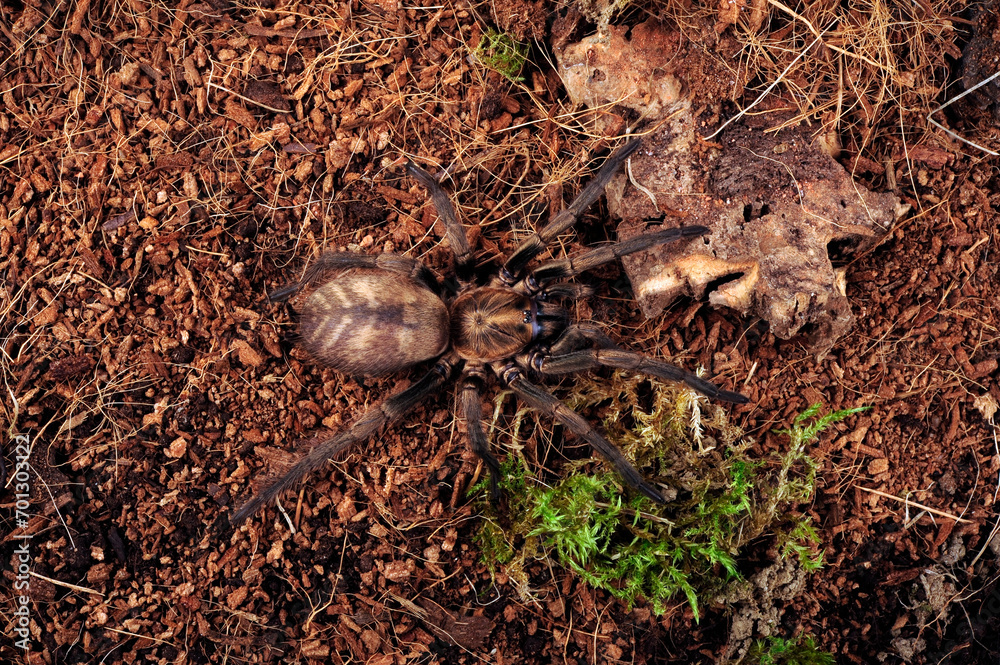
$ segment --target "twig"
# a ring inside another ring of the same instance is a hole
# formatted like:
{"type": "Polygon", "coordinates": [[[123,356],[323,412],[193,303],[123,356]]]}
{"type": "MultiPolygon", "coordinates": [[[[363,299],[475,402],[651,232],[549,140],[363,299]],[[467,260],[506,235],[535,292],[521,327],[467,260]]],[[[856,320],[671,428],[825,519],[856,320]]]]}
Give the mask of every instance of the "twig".
{"type": "MultiPolygon", "coordinates": [[[[811,21],[780,2],[776,0],[768,0],[768,3],[776,7],[805,24],[809,31],[816,36],[818,40],[833,27],[832,25],[821,33],[815,27],[811,21]]],[[[860,60],[878,69],[884,69],[884,66],[875,61],[857,53],[853,53],[841,47],[832,44],[824,43],[826,47],[833,51],[841,53],[846,56],[860,60]]]]}
{"type": "MultiPolygon", "coordinates": [[[[1000,518],[991,530],[990,535],[986,538],[983,546],[972,561],[970,565],[974,566],[982,556],[990,545],[998,531],[1000,531],[1000,518]]],[[[998,458],[1000,456],[1000,443],[997,436],[997,427],[994,422],[992,412],[985,412],[984,415],[987,423],[991,425],[994,443],[994,448],[998,458]]],[[[994,494],[994,503],[996,502],[998,493],[1000,490],[1000,478],[998,478],[998,484],[997,489],[994,494]]]]}
{"type": "Polygon", "coordinates": [[[289,109],[280,109],[260,102],[229,89],[221,85],[213,83],[211,80],[206,81],[206,86],[212,88],[222,91],[234,96],[243,101],[275,113],[288,114],[293,112],[289,109]]]}
{"type": "Polygon", "coordinates": [[[53,507],[66,533],[73,551],[77,550],[72,534],[63,516],[54,496],[51,491],[48,485],[35,468],[29,464],[30,468],[38,478],[48,494],[53,507]]]}
{"type": "Polygon", "coordinates": [[[874,489],[861,486],[856,486],[857,488],[882,497],[889,498],[909,506],[913,506],[927,512],[959,522],[966,523],[974,523],[973,521],[950,514],[927,506],[922,504],[898,497],[894,495],[882,492],[874,489]]]}
{"type": "Polygon", "coordinates": [[[29,575],[49,582],[55,585],[64,587],[75,591],[98,595],[99,596],[104,597],[103,593],[96,590],[80,586],[49,577],[33,571],[29,571],[29,575]]]}
{"type": "Polygon", "coordinates": [[[822,37],[828,30],[826,30],[822,33],[818,34],[814,40],[794,58],[776,79],[747,107],[721,125],[715,132],[703,139],[710,140],[719,134],[725,127],[745,114],[767,96],[772,89],[780,83],[783,78],[792,68],[817,42],[821,41],[822,37]]]}
{"type": "Polygon", "coordinates": [[[647,196],[651,201],[655,210],[659,210],[655,195],[648,189],[642,185],[634,178],[631,167],[631,158],[630,156],[626,163],[626,170],[630,181],[635,188],[647,195],[647,196]]]}
{"type": "Polygon", "coordinates": [[[290,533],[294,535],[296,533],[296,529],[293,522],[287,513],[280,501],[280,499],[276,499],[275,502],[277,509],[284,519],[288,527],[289,527],[290,533]]]}
{"type": "Polygon", "coordinates": [[[983,546],[969,565],[970,567],[975,565],[989,547],[1000,528],[1000,517],[997,522],[993,527],[989,535],[984,539],[985,541],[983,546]]]}
{"type": "MultiPolygon", "coordinates": [[[[664,524],[670,527],[674,526],[674,522],[662,517],[649,513],[624,506],[617,506],[617,508],[626,514],[634,516],[639,516],[653,522],[664,524]]],[[[604,502],[595,501],[593,505],[602,508],[612,508],[611,504],[604,502]]]]}
{"type": "Polygon", "coordinates": [[[928,113],[926,117],[927,121],[943,131],[949,136],[994,156],[1000,155],[1000,153],[989,149],[963,137],[951,130],[947,128],[932,118],[933,114],[943,110],[950,105],[1000,76],[1000,70],[996,73],[955,97],[949,100],[942,105],[928,113]]]}

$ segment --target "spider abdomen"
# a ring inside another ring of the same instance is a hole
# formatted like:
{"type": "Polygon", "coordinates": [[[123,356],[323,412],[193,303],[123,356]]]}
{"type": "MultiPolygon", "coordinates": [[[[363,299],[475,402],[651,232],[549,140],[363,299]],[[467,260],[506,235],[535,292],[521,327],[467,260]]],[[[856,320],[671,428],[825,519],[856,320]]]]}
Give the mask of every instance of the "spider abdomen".
{"type": "Polygon", "coordinates": [[[344,274],[324,283],[307,297],[301,311],[299,329],[300,344],[322,363],[349,374],[375,376],[390,374],[438,356],[448,348],[448,311],[443,301],[427,288],[406,276],[377,270],[344,274]]]}

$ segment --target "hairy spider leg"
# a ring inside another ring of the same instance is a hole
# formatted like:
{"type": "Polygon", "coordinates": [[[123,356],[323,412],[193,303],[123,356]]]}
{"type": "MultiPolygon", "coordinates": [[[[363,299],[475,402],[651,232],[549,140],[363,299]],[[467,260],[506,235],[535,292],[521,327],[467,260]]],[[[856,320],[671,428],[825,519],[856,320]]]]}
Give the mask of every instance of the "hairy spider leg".
{"type": "Polygon", "coordinates": [[[543,375],[559,375],[579,372],[601,367],[608,367],[631,370],[670,381],[683,383],[711,398],[721,401],[739,404],[748,403],[748,398],[739,393],[722,389],[690,372],[674,365],[633,352],[619,349],[590,349],[567,353],[559,356],[534,355],[530,360],[530,369],[538,372],[543,375]]]}
{"type": "Polygon", "coordinates": [[[432,272],[416,259],[387,253],[372,255],[357,254],[349,252],[325,252],[305,272],[300,281],[273,291],[269,296],[269,301],[276,302],[287,300],[303,288],[317,282],[333,271],[362,268],[381,269],[407,276],[423,284],[434,292],[438,292],[438,283],[432,272]]]}
{"type": "Polygon", "coordinates": [[[519,281],[524,270],[529,262],[542,251],[551,240],[571,227],[582,213],[600,197],[608,183],[622,165],[641,146],[641,139],[635,138],[621,147],[607,159],[598,172],[576,198],[550,222],[523,242],[508,259],[500,270],[499,278],[506,286],[511,286],[519,281]]]}
{"type": "Polygon", "coordinates": [[[488,469],[490,485],[490,500],[493,505],[498,504],[501,493],[499,483],[501,476],[500,463],[492,453],[482,422],[482,415],[481,396],[485,381],[485,375],[482,370],[482,364],[469,362],[466,366],[463,381],[460,392],[460,404],[463,417],[467,423],[468,435],[472,451],[481,459],[488,469]]]}
{"type": "Polygon", "coordinates": [[[472,277],[472,256],[465,228],[458,219],[456,212],[450,199],[438,182],[432,175],[412,162],[408,162],[406,166],[407,170],[412,177],[427,190],[434,207],[445,226],[446,236],[456,261],[456,275],[462,284],[470,284],[472,277]]]}
{"type": "Polygon", "coordinates": [[[356,420],[344,431],[320,442],[288,471],[265,489],[254,496],[235,512],[230,519],[230,525],[236,526],[278,497],[281,493],[297,484],[321,467],[328,461],[349,448],[371,437],[388,425],[397,421],[413,409],[425,398],[439,389],[452,375],[456,362],[455,358],[445,357],[438,360],[435,366],[417,382],[405,390],[386,399],[373,407],[356,420]]]}
{"type": "Polygon", "coordinates": [[[498,377],[532,408],[562,424],[572,432],[585,440],[601,455],[608,461],[628,485],[638,490],[657,503],[667,503],[662,496],[641,474],[619,449],[597,432],[586,420],[544,389],[528,381],[519,368],[512,363],[501,366],[497,365],[493,368],[498,377]]]}
{"type": "Polygon", "coordinates": [[[578,323],[567,327],[560,337],[552,344],[545,356],[558,356],[583,347],[588,341],[598,348],[615,349],[620,348],[612,339],[597,326],[592,324],[582,324],[578,323]]]}
{"type": "Polygon", "coordinates": [[[530,295],[542,290],[547,282],[559,279],[568,279],[618,258],[663,244],[677,240],[702,236],[708,234],[710,230],[706,227],[694,225],[685,227],[666,229],[658,232],[640,235],[626,240],[590,249],[573,258],[569,258],[543,263],[531,271],[522,281],[522,289],[530,295]]]}
{"type": "Polygon", "coordinates": [[[564,298],[574,300],[584,299],[594,294],[594,289],[589,286],[582,284],[569,282],[565,282],[546,286],[538,295],[536,299],[544,301],[556,298],[564,298]]]}

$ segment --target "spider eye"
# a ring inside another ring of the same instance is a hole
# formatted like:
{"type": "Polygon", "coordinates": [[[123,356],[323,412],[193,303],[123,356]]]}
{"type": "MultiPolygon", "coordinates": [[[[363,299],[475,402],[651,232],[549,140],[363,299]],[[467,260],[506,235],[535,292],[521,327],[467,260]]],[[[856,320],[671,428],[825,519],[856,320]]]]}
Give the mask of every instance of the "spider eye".
{"type": "Polygon", "coordinates": [[[530,310],[524,310],[523,313],[523,323],[526,324],[530,324],[532,321],[531,313],[530,310]]]}

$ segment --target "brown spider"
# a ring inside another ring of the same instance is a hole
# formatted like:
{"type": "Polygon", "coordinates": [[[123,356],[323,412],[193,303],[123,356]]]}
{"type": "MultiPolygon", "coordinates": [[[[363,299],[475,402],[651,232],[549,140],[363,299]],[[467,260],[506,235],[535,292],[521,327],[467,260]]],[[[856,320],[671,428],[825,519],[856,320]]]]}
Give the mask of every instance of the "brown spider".
{"type": "Polygon", "coordinates": [[[430,174],[408,162],[407,171],[427,190],[444,225],[456,263],[457,293],[444,293],[433,274],[416,259],[390,254],[325,253],[305,274],[301,281],[271,293],[271,301],[285,300],[306,286],[316,286],[306,298],[300,315],[299,338],[301,345],[322,363],[349,374],[375,376],[391,374],[432,359],[435,365],[418,382],[371,408],[344,431],[320,442],[287,472],[233,513],[230,524],[238,524],[346,449],[365,440],[412,410],[427,396],[439,390],[454,374],[461,372],[460,404],[473,450],[489,468],[492,500],[498,499],[499,462],[490,451],[482,423],[481,394],[490,373],[533,408],[551,417],[585,440],[611,463],[627,484],[661,504],[665,500],[616,447],[568,407],[530,380],[602,367],[623,368],[686,384],[712,398],[742,404],[748,400],[739,393],[723,390],[684,369],[620,348],[595,325],[569,322],[568,312],[557,301],[585,297],[591,289],[564,281],[611,260],[667,242],[705,235],[709,230],[701,225],[668,229],[585,251],[574,257],[544,262],[529,271],[526,266],[559,234],[567,230],[600,195],[615,172],[641,144],[636,138],[615,152],[573,202],[552,221],[521,244],[485,286],[473,283],[470,247],[465,232],[445,192],[430,174]]]}

